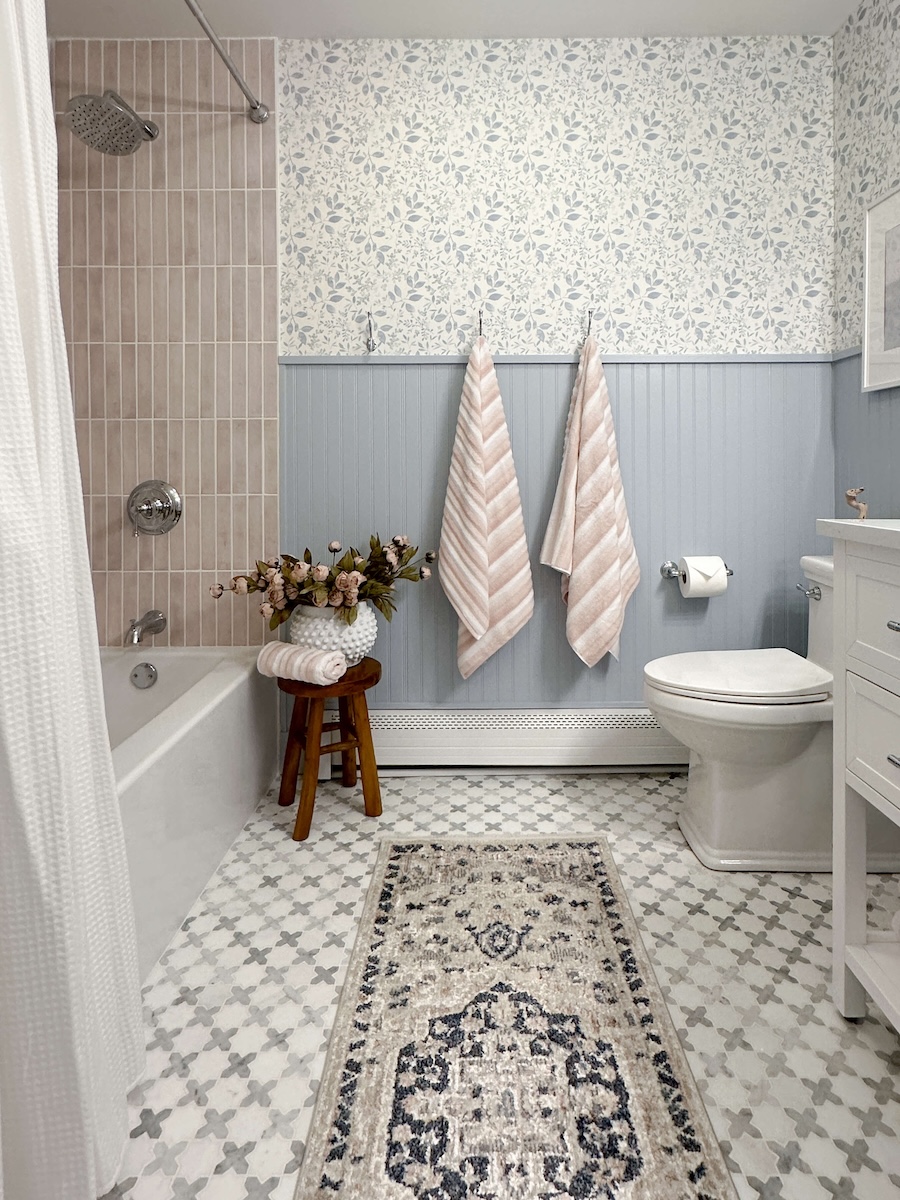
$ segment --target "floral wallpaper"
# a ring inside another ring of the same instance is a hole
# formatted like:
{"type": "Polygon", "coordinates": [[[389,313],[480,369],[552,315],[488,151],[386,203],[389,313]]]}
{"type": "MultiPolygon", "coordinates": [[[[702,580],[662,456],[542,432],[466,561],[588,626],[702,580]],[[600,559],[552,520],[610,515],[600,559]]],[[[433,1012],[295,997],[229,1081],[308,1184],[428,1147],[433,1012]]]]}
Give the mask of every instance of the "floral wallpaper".
{"type": "Polygon", "coordinates": [[[495,353],[573,354],[585,335],[588,309],[594,309],[594,329],[611,353],[817,352],[831,350],[833,330],[833,111],[831,38],[768,38],[466,41],[285,41],[280,43],[281,345],[282,354],[365,354],[367,309],[372,311],[379,354],[467,353],[483,308],[484,330],[495,353]]]}
{"type": "Polygon", "coordinates": [[[900,121],[900,0],[865,0],[834,37],[835,184],[835,301],[836,317],[835,350],[858,347],[862,338],[865,209],[900,186],[900,139],[897,132],[900,121]]]}

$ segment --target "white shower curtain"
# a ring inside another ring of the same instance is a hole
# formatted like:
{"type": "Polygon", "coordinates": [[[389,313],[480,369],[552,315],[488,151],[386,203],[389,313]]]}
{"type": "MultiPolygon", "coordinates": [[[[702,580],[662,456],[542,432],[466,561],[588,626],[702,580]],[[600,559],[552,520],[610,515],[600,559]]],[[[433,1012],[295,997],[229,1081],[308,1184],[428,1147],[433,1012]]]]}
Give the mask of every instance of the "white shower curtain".
{"type": "Polygon", "coordinates": [[[98,646],[57,281],[56,148],[43,0],[0,0],[0,74],[6,98],[0,109],[0,1197],[4,1200],[90,1200],[112,1187],[127,1135],[126,1093],[143,1066],[137,962],[127,868],[102,704],[98,646]]]}

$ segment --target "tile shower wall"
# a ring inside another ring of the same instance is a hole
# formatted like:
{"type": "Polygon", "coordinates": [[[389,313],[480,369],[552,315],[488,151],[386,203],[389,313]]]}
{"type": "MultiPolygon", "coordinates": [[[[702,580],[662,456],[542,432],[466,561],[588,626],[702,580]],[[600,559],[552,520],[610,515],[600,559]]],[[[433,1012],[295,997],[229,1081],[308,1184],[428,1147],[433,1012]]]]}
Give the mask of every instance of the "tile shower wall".
{"type": "MultiPolygon", "coordinates": [[[[208,585],[248,566],[263,547],[277,545],[277,236],[275,119],[259,127],[247,119],[245,101],[206,39],[157,41],[60,40],[51,49],[57,111],[73,95],[115,89],[141,114],[160,125],[160,137],[122,160],[89,150],[60,126],[60,274],[101,642],[120,644],[130,617],[157,606],[169,616],[169,632],[155,641],[176,644],[251,644],[263,638],[262,621],[250,605],[212,601],[208,585]],[[133,538],[124,502],[134,483],[158,476],[174,484],[184,497],[184,518],[169,536],[133,538]]],[[[228,51],[258,94],[275,107],[275,41],[228,41],[228,51]]]]}
{"type": "Polygon", "coordinates": [[[587,308],[595,308],[595,328],[608,351],[631,354],[825,353],[832,348],[833,204],[832,46],[829,37],[761,38],[285,41],[279,45],[282,284],[281,345],[282,354],[363,354],[366,310],[373,310],[381,354],[467,354],[480,306],[495,353],[572,355],[583,338],[587,308]]]}

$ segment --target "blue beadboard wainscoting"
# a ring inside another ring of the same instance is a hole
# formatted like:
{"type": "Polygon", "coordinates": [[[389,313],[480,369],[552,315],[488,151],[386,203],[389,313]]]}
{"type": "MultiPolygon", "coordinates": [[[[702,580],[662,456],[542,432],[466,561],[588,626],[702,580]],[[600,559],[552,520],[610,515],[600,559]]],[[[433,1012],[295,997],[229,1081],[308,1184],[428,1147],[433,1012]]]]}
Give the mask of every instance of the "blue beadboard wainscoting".
{"type": "Polygon", "coordinates": [[[863,392],[861,386],[861,354],[856,350],[836,358],[834,366],[835,473],[835,515],[840,518],[851,518],[856,514],[846,505],[845,490],[854,487],[864,487],[870,517],[900,518],[900,387],[863,392]]]}
{"type": "MultiPolygon", "coordinates": [[[[825,359],[609,360],[606,367],[626,497],[643,579],[628,608],[618,663],[609,656],[589,671],[567,645],[559,575],[537,561],[560,467],[565,424],[577,364],[565,359],[497,357],[496,364],[518,474],[535,586],[535,614],[524,630],[465,682],[455,663],[457,621],[435,574],[428,584],[404,584],[393,624],[383,623],[374,652],[384,666],[383,680],[369,698],[372,710],[483,711],[486,725],[497,710],[567,711],[641,709],[643,665],[654,657],[693,649],[786,646],[805,653],[806,601],[796,588],[801,554],[830,552],[830,542],[815,535],[815,519],[835,509],[830,360],[825,359]],[[735,573],[723,598],[684,601],[675,581],[663,581],[658,568],[665,559],[704,553],[721,554],[735,573]]],[[[422,549],[437,548],[448,468],[465,368],[464,359],[282,359],[281,372],[281,552],[321,555],[332,537],[361,547],[370,532],[408,534],[422,549]]]]}

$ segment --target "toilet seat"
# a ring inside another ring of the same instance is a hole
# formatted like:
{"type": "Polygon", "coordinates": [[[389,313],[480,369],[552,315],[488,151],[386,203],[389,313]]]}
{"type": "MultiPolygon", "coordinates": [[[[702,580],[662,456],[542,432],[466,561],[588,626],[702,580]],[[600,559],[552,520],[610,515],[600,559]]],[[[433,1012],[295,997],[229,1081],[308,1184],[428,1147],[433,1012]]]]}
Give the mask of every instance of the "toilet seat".
{"type": "Polygon", "coordinates": [[[771,705],[808,704],[829,699],[833,682],[831,672],[785,648],[689,652],[656,659],[645,666],[645,680],[659,690],[696,699],[741,704],[771,705]]]}

